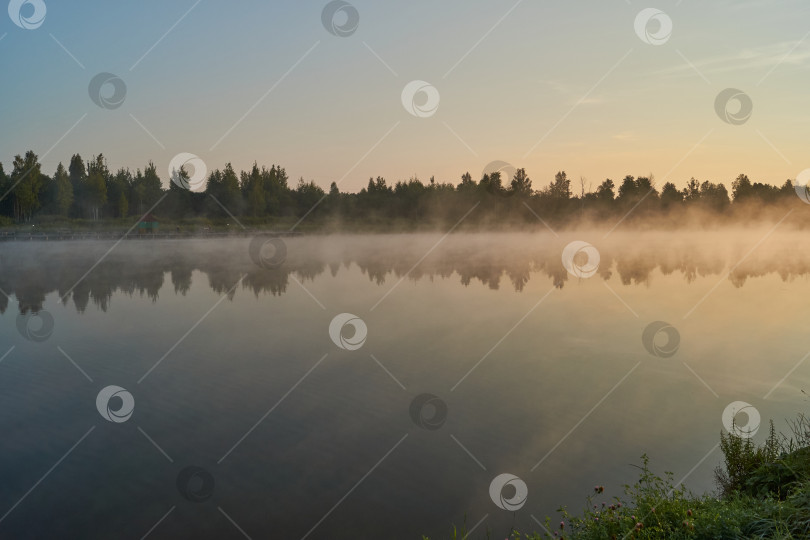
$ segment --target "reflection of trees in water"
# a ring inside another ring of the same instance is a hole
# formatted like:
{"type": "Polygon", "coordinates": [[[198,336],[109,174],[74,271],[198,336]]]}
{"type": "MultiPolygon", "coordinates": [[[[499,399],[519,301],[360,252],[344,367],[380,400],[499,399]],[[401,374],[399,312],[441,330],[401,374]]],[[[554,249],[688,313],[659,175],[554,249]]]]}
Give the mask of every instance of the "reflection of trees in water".
{"type": "Polygon", "coordinates": [[[174,287],[174,291],[184,296],[190,289],[192,278],[192,267],[188,266],[182,267],[178,266],[171,269],[171,281],[174,287]]]}
{"type": "MultiPolygon", "coordinates": [[[[185,295],[191,288],[194,271],[204,274],[211,289],[232,299],[239,288],[258,294],[282,295],[287,292],[291,279],[304,283],[314,281],[326,273],[334,277],[354,266],[374,284],[384,285],[387,281],[458,278],[464,287],[477,282],[493,290],[499,289],[506,278],[514,291],[521,292],[535,275],[545,276],[558,288],[577,278],[568,274],[561,261],[562,242],[537,246],[530,242],[465,241],[449,242],[425,256],[434,244],[387,238],[383,241],[359,237],[349,241],[319,237],[288,240],[288,259],[278,268],[264,269],[254,265],[248,254],[247,242],[241,240],[197,242],[125,242],[104,256],[111,245],[79,243],[41,244],[5,244],[0,254],[0,313],[4,313],[10,304],[7,295],[15,295],[21,314],[41,310],[47,294],[57,293],[66,305],[70,301],[78,312],[84,312],[91,302],[104,312],[108,309],[115,294],[146,297],[156,302],[168,274],[175,293],[185,295]]],[[[745,257],[747,249],[718,251],[710,249],[696,249],[688,243],[677,245],[671,243],[659,245],[600,247],[600,265],[595,279],[610,280],[615,272],[623,285],[649,284],[652,275],[657,271],[664,275],[681,274],[688,284],[700,277],[729,273],[728,278],[735,287],[742,287],[747,279],[775,273],[785,282],[806,275],[810,266],[810,257],[789,246],[758,257],[745,257]]]]}

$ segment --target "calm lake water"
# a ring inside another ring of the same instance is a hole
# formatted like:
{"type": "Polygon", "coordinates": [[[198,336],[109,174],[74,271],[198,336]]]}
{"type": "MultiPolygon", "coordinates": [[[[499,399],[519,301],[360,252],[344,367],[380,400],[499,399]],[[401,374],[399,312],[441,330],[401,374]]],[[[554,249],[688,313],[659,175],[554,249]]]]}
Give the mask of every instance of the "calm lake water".
{"type": "Polygon", "coordinates": [[[783,430],[787,419],[808,409],[810,362],[801,362],[810,349],[807,327],[810,259],[805,232],[766,228],[716,232],[532,234],[295,237],[263,248],[249,240],[129,241],[121,243],[7,243],[0,245],[0,356],[0,538],[19,538],[394,538],[445,537],[453,524],[479,525],[470,537],[506,537],[511,526],[532,531],[563,503],[578,511],[595,484],[604,484],[606,501],[637,477],[641,454],[648,453],[655,472],[671,471],[695,492],[712,491],[724,410],[735,401],[753,406],[736,419],[741,426],[762,419],[754,440],[764,440],[770,418],[783,430]]]}

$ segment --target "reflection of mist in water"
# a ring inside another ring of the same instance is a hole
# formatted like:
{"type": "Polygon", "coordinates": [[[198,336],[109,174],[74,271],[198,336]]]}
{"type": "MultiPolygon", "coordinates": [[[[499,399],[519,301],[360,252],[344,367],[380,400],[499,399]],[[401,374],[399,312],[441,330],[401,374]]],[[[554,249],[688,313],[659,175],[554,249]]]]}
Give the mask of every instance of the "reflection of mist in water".
{"type": "Polygon", "coordinates": [[[496,291],[505,277],[515,291],[522,291],[530,279],[549,279],[560,290],[568,281],[577,281],[583,274],[566,270],[564,259],[566,246],[585,237],[598,252],[598,268],[588,272],[606,281],[616,274],[623,285],[649,284],[657,272],[663,275],[680,274],[689,283],[702,276],[727,274],[734,286],[742,286],[748,278],[776,273],[786,282],[810,271],[810,252],[800,248],[805,240],[802,232],[784,232],[758,245],[768,230],[734,230],[729,231],[660,233],[615,233],[605,240],[598,231],[559,239],[549,234],[458,234],[441,241],[440,235],[319,236],[284,239],[285,257],[278,265],[257,265],[248,240],[127,241],[107,254],[112,244],[91,242],[35,243],[7,243],[0,246],[0,287],[7,295],[0,295],[0,314],[7,309],[10,294],[18,299],[20,312],[39,311],[47,294],[56,291],[65,303],[71,300],[79,312],[85,311],[91,299],[100,310],[106,310],[114,293],[146,296],[156,302],[168,272],[175,293],[184,294],[190,289],[193,271],[206,274],[210,288],[218,293],[232,292],[243,276],[242,289],[279,296],[287,291],[291,275],[301,282],[314,280],[326,272],[336,277],[342,269],[354,265],[379,286],[406,276],[413,280],[457,277],[464,286],[477,281],[496,291]]]}
{"type": "MultiPolygon", "coordinates": [[[[810,282],[800,278],[810,267],[800,234],[790,232],[758,230],[728,232],[615,234],[499,234],[451,235],[434,249],[441,235],[334,236],[284,239],[287,249],[281,266],[262,269],[251,256],[249,240],[172,242],[127,240],[94,267],[112,243],[0,244],[0,286],[29,313],[43,304],[55,317],[54,333],[45,343],[28,340],[15,329],[16,313],[5,304],[0,336],[14,351],[0,363],[0,427],[7,435],[0,459],[0,513],[7,509],[94,424],[96,429],[0,527],[8,537],[54,537],[54,522],[84,538],[110,538],[123,522],[138,538],[175,504],[177,508],[150,537],[231,537],[235,532],[216,507],[224,508],[253,537],[300,538],[400,441],[406,438],[320,526],[312,537],[351,538],[446,536],[453,523],[470,525],[489,515],[477,532],[508,536],[509,527],[538,529],[530,514],[542,519],[564,503],[575,509],[596,482],[612,497],[635,475],[640,454],[649,453],[654,471],[672,470],[680,480],[717,444],[725,406],[735,401],[751,403],[761,414],[760,442],[771,417],[779,424],[807,406],[801,390],[810,387],[806,362],[763,399],[810,348],[801,317],[810,282]],[[97,394],[112,384],[129,391],[137,405],[127,422],[113,423],[97,410],[97,394]],[[575,241],[585,242],[600,252],[596,275],[577,278],[563,267],[563,248],[575,241]],[[504,472],[517,477],[528,489],[513,504],[526,504],[515,513],[499,508],[518,494],[514,485],[493,500],[491,487],[504,472]],[[207,472],[206,480],[188,486],[188,471],[207,472]],[[175,462],[168,462],[138,428],[159,444],[175,462]],[[88,381],[56,348],[65,351],[94,382],[88,381]],[[47,496],[51,520],[38,520],[47,496]],[[232,446],[265,417],[240,445],[232,446]],[[63,296],[67,306],[52,305],[63,296]]],[[[690,489],[708,493],[720,454],[715,449],[685,482],[690,489]]]]}

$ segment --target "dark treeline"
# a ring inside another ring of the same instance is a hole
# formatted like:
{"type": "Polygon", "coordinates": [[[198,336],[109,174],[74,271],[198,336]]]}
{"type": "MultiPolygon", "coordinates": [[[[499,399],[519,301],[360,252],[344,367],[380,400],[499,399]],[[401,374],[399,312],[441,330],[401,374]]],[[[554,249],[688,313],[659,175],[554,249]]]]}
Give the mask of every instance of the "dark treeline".
{"type": "MultiPolygon", "coordinates": [[[[234,296],[239,290],[280,296],[296,284],[289,276],[302,283],[337,275],[353,266],[379,287],[405,277],[413,281],[424,279],[457,279],[464,287],[476,283],[497,291],[505,283],[519,293],[533,279],[548,279],[558,290],[579,279],[566,272],[561,260],[562,243],[537,243],[530,236],[506,241],[497,235],[460,235],[425,259],[424,254],[436,241],[435,235],[426,235],[408,247],[384,238],[364,236],[346,237],[337,246],[331,237],[313,236],[287,239],[287,257],[283,264],[273,269],[261,268],[249,256],[249,240],[207,240],[205,244],[153,240],[124,243],[106,256],[110,243],[59,243],[47,245],[26,242],[15,245],[13,255],[0,258],[0,315],[7,310],[13,294],[21,313],[41,311],[47,295],[55,292],[64,304],[72,303],[78,312],[84,312],[91,302],[105,312],[115,294],[140,295],[158,301],[160,291],[170,282],[174,293],[185,295],[191,289],[193,274],[200,271],[214,293],[234,296]]],[[[701,242],[677,243],[664,236],[628,246],[626,237],[600,247],[601,261],[595,279],[611,280],[615,275],[623,285],[648,285],[655,275],[680,275],[688,284],[701,277],[723,275],[730,263],[741,260],[750,243],[736,244],[723,235],[701,242]],[[726,243],[728,249],[720,250],[714,247],[726,243]]],[[[796,237],[791,236],[767,250],[736,265],[727,277],[735,287],[742,287],[749,278],[776,274],[785,282],[810,274],[810,254],[795,250],[796,237]]]]}
{"type": "MultiPolygon", "coordinates": [[[[516,170],[512,178],[503,178],[501,172],[489,172],[476,181],[470,173],[463,174],[459,184],[437,182],[433,177],[426,184],[415,178],[390,185],[383,177],[369,179],[368,185],[357,193],[340,192],[334,181],[327,193],[313,182],[300,181],[292,188],[285,168],[274,165],[269,168],[254,165],[250,170],[238,172],[229,164],[210,173],[201,192],[190,191],[167,179],[168,190],[152,161],[142,170],[119,169],[113,173],[101,153],[86,161],[76,153],[66,167],[60,162],[52,177],[43,173],[36,153],[29,151],[15,157],[9,174],[0,166],[0,223],[24,223],[47,217],[96,221],[141,216],[160,201],[153,213],[161,219],[176,221],[197,218],[217,220],[235,214],[251,223],[300,218],[322,223],[398,224],[417,223],[431,225],[455,221],[478,204],[468,223],[494,222],[512,224],[537,223],[537,218],[560,225],[572,221],[618,219],[632,211],[631,221],[695,211],[711,217],[737,215],[739,209],[763,208],[799,203],[791,179],[779,187],[752,181],[742,173],[727,188],[724,184],[691,179],[682,190],[669,181],[659,188],[651,176],[628,176],[617,182],[607,178],[595,187],[584,179],[574,182],[562,170],[542,189],[535,189],[524,168],[516,170]]],[[[187,179],[189,174],[182,168],[178,174],[187,179]]]]}

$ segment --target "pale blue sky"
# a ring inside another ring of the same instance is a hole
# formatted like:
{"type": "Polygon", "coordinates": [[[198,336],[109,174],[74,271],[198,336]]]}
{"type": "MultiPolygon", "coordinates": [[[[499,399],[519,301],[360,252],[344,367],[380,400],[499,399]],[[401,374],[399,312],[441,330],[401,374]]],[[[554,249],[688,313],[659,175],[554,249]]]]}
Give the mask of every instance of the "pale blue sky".
{"type": "Polygon", "coordinates": [[[72,2],[45,0],[48,14],[40,28],[24,31],[3,15],[0,26],[3,87],[0,159],[8,171],[13,155],[32,148],[42,156],[79,121],[42,161],[48,173],[73,153],[106,155],[111,167],[142,167],[151,158],[163,173],[172,157],[182,151],[197,154],[213,169],[231,160],[237,168],[276,163],[286,167],[291,177],[311,179],[324,186],[342,178],[341,190],[357,190],[374,174],[393,181],[415,175],[456,183],[465,170],[477,177],[489,161],[502,160],[527,169],[537,188],[547,183],[560,168],[595,185],[605,178],[654,173],[660,185],[666,179],[682,186],[690,176],[729,183],[740,172],[777,184],[809,167],[805,143],[810,132],[806,85],[810,71],[810,5],[799,0],[683,2],[460,0],[393,2],[353,0],[361,21],[355,34],[344,38],[330,35],[320,22],[325,1],[92,1],[72,2]],[[755,103],[751,120],[740,126],[725,124],[714,112],[715,95],[727,87],[741,88],[755,103]],[[125,103],[116,110],[102,110],[88,98],[88,81],[100,71],[116,74],[128,85],[125,103]],[[427,118],[415,118],[402,107],[400,94],[407,83],[418,78],[435,86],[441,97],[437,113],[427,118]],[[635,15],[648,6],[663,10],[674,22],[671,38],[660,47],[644,43],[634,32],[635,15]],[[216,144],[247,113],[243,120],[216,144]]]}

